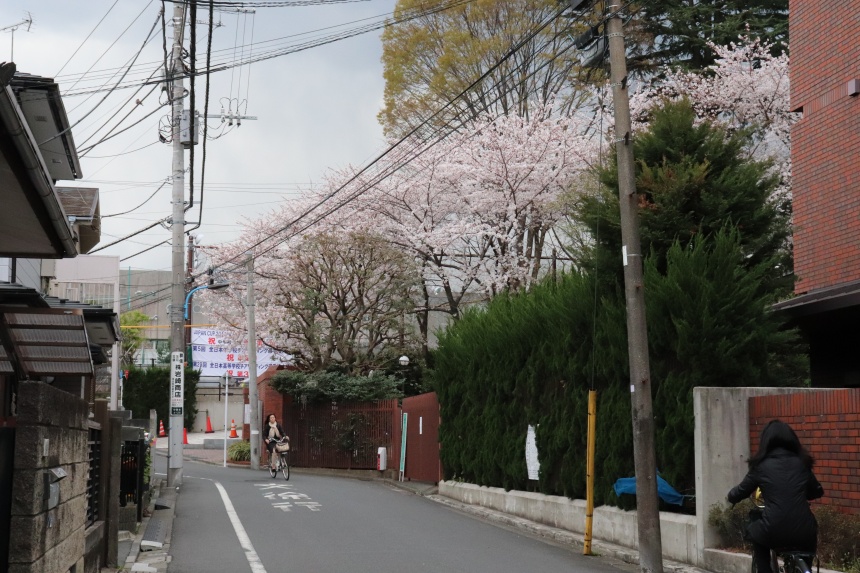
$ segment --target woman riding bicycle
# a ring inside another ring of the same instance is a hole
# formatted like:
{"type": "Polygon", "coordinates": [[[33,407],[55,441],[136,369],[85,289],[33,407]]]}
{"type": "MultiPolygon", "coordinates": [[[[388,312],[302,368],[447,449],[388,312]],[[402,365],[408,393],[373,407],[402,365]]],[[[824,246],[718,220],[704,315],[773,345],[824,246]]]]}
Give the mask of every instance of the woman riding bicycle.
{"type": "Polygon", "coordinates": [[[790,426],[779,420],[773,420],[766,425],[761,434],[759,451],[748,460],[749,470],[742,482],[728,493],[728,502],[735,504],[752,494],[760,487],[765,506],[760,519],[752,522],[747,526],[746,537],[752,542],[754,559],[759,573],[772,573],[770,550],[787,548],[814,553],[816,549],[818,524],[807,500],[820,498],[825,493],[812,471],[814,460],[803,446],[790,426]]]}
{"type": "Polygon", "coordinates": [[[265,445],[268,451],[270,468],[275,469],[277,465],[276,459],[273,453],[274,448],[278,441],[286,437],[286,434],[281,425],[277,422],[275,414],[269,414],[267,418],[267,423],[265,424],[262,432],[265,445]]]}

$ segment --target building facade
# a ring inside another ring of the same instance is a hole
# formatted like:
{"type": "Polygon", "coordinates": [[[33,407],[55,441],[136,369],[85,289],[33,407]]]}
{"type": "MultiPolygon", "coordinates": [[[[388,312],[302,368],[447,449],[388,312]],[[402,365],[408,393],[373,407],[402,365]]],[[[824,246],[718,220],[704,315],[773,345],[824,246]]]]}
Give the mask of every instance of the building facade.
{"type": "Polygon", "coordinates": [[[852,24],[855,6],[830,0],[791,0],[789,5],[791,57],[791,109],[802,114],[792,130],[793,191],[795,283],[795,297],[775,306],[793,317],[809,341],[812,384],[816,386],[860,386],[860,358],[855,350],[860,339],[855,326],[860,318],[860,166],[856,154],[860,147],[860,27],[852,24]],[[850,18],[833,17],[849,8],[850,18]]]}

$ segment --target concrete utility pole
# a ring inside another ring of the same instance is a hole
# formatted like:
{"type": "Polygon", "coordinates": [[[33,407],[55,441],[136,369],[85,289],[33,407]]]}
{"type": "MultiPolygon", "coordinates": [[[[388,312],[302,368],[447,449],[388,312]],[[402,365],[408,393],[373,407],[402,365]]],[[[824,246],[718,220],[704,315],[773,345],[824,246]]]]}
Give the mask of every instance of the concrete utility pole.
{"type": "Polygon", "coordinates": [[[614,108],[622,239],[622,251],[626,301],[635,474],[636,478],[638,535],[640,570],[646,573],[663,573],[662,550],[656,476],[655,440],[644,294],[643,268],[638,221],[638,199],[635,186],[635,176],[629,103],[625,44],[620,6],[614,2],[608,8],[607,34],[609,45],[614,108]]]}
{"type": "Polygon", "coordinates": [[[257,373],[257,352],[255,322],[254,262],[253,253],[249,253],[247,267],[247,294],[246,311],[248,327],[248,355],[249,369],[248,382],[249,386],[250,428],[251,468],[259,471],[260,443],[260,431],[259,424],[260,420],[258,404],[257,373]]]}
{"type": "Polygon", "coordinates": [[[183,460],[183,432],[184,366],[185,362],[184,321],[185,276],[184,261],[184,149],[181,139],[181,120],[183,111],[184,83],[181,78],[183,73],[182,50],[186,4],[178,1],[174,6],[173,24],[174,34],[170,68],[168,72],[171,78],[172,94],[173,153],[172,164],[172,282],[170,318],[171,322],[171,406],[169,422],[169,436],[167,480],[168,487],[180,486],[182,482],[183,460]]]}

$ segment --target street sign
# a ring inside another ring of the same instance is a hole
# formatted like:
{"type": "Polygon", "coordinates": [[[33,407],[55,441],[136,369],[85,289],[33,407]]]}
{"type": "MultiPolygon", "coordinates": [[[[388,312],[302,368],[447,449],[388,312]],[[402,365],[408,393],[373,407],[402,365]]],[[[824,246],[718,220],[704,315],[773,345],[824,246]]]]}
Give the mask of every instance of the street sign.
{"type": "Polygon", "coordinates": [[[171,381],[170,386],[171,398],[170,403],[172,416],[183,416],[184,382],[184,352],[173,352],[171,355],[171,381]]]}

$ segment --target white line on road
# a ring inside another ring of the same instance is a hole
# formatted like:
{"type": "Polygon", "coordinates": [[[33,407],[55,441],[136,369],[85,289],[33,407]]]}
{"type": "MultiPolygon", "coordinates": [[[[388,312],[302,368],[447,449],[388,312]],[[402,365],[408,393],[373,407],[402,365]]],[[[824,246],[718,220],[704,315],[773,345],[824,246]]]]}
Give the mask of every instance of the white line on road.
{"type": "Polygon", "coordinates": [[[204,479],[213,482],[218,489],[229,518],[251,569],[252,573],[268,573],[254,548],[252,543],[244,528],[224,487],[216,480],[208,478],[193,478],[196,479],[204,479]]]}

